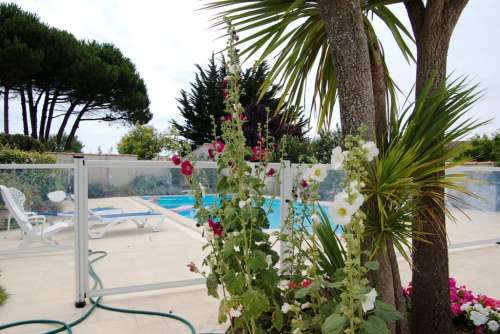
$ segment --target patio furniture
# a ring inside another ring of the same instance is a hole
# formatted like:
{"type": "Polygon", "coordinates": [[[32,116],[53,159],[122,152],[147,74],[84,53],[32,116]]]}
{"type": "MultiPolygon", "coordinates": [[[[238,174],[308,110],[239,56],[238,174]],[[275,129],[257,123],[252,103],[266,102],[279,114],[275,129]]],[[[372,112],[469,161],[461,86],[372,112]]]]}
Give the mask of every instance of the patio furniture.
{"type": "Polygon", "coordinates": [[[47,223],[45,216],[35,214],[31,212],[26,212],[23,207],[19,207],[19,201],[9,188],[2,185],[0,185],[1,194],[6,207],[9,212],[9,216],[15,219],[21,230],[23,240],[17,248],[25,248],[31,243],[39,243],[52,246],[57,246],[58,242],[52,238],[53,236],[69,226],[66,222],[57,222],[50,224],[47,223]]]}
{"type": "Polygon", "coordinates": [[[89,231],[89,236],[94,239],[101,238],[111,229],[116,225],[127,221],[131,221],[135,223],[139,229],[147,226],[154,232],[159,232],[160,230],[159,225],[164,221],[165,217],[163,214],[152,211],[141,211],[139,212],[106,213],[108,212],[98,213],[94,212],[91,216],[92,219],[88,221],[89,231]],[[101,231],[92,231],[92,227],[99,225],[106,225],[101,231]],[[154,223],[150,220],[156,221],[154,223]]]}

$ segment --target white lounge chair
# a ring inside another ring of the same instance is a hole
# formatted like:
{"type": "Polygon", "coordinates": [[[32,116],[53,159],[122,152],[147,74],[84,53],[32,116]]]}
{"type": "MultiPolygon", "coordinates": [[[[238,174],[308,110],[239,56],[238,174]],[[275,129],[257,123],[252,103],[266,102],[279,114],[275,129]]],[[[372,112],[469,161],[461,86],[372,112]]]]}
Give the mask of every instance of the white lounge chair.
{"type": "Polygon", "coordinates": [[[94,239],[101,238],[112,228],[116,225],[127,221],[131,221],[135,223],[139,229],[148,226],[154,232],[159,232],[160,228],[159,225],[164,221],[165,217],[163,214],[152,211],[142,211],[140,212],[125,212],[119,213],[99,212],[94,212],[90,217],[94,219],[89,219],[89,236],[94,239]],[[102,229],[98,231],[92,230],[92,226],[105,225],[102,229]]]}
{"type": "Polygon", "coordinates": [[[17,200],[15,198],[10,189],[4,186],[0,185],[1,194],[6,207],[9,212],[9,216],[15,219],[21,230],[23,238],[23,241],[20,243],[19,248],[25,248],[31,243],[39,243],[52,246],[57,246],[58,242],[53,239],[53,235],[70,226],[64,222],[56,222],[52,224],[48,224],[45,216],[37,215],[33,213],[25,212],[24,208],[20,207],[17,200]]]}

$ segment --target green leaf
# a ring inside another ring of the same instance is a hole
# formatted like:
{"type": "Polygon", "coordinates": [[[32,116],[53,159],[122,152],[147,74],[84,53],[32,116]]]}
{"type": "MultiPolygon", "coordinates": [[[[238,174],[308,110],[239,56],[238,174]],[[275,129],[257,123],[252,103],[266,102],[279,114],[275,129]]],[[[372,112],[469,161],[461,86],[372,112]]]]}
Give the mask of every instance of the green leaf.
{"type": "Polygon", "coordinates": [[[312,294],[318,291],[321,287],[322,282],[318,280],[311,282],[311,285],[306,288],[302,288],[296,291],[295,294],[295,298],[300,299],[312,294]]]}
{"type": "Polygon", "coordinates": [[[401,316],[399,312],[395,309],[393,305],[384,302],[380,300],[376,300],[375,305],[375,309],[374,314],[385,321],[396,321],[401,319],[401,316]]]}
{"type": "Polygon", "coordinates": [[[222,299],[219,306],[218,317],[218,323],[221,324],[226,322],[227,320],[227,314],[228,314],[231,307],[229,302],[225,299],[222,299]]]}
{"type": "Polygon", "coordinates": [[[379,269],[379,263],[376,261],[369,261],[365,263],[364,266],[369,269],[374,271],[379,269]]]}
{"type": "Polygon", "coordinates": [[[253,271],[256,271],[267,268],[268,265],[266,259],[266,253],[263,252],[259,250],[254,250],[250,255],[249,259],[247,260],[247,264],[249,268],[253,271]]]}
{"type": "Polygon", "coordinates": [[[269,301],[266,295],[262,292],[258,290],[247,290],[242,296],[242,302],[244,310],[244,313],[253,318],[257,318],[264,312],[268,310],[269,306],[269,301]]]}
{"type": "Polygon", "coordinates": [[[216,275],[212,273],[208,275],[206,282],[207,289],[208,295],[212,296],[216,298],[219,298],[218,294],[217,289],[219,283],[217,277],[215,276],[216,275]]]}
{"type": "Polygon", "coordinates": [[[229,270],[222,278],[222,282],[223,281],[229,293],[233,295],[237,295],[242,294],[245,281],[243,275],[241,274],[236,274],[233,270],[229,270]]]}
{"type": "Polygon", "coordinates": [[[341,315],[334,313],[325,319],[325,321],[322,326],[322,333],[325,334],[340,334],[343,330],[345,326],[347,323],[347,318],[341,315]]]}
{"type": "Polygon", "coordinates": [[[367,320],[363,322],[360,328],[360,333],[363,334],[390,334],[390,332],[384,320],[374,315],[370,315],[367,320]]]}
{"type": "Polygon", "coordinates": [[[284,322],[284,318],[283,314],[279,308],[278,308],[273,312],[272,316],[272,320],[273,326],[276,330],[281,331],[284,322]]]}

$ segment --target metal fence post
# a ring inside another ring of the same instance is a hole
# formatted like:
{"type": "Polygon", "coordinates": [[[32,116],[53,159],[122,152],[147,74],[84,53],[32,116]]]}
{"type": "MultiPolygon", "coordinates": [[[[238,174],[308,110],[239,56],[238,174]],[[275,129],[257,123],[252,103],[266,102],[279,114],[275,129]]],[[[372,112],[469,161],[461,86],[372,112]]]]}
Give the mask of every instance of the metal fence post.
{"type": "MultiPolygon", "coordinates": [[[[286,160],[282,162],[282,170],[280,184],[280,230],[283,235],[288,236],[292,233],[291,226],[285,224],[288,212],[288,204],[292,198],[292,180],[291,165],[290,161],[286,160]]],[[[289,243],[285,241],[280,241],[280,268],[282,271],[286,271],[286,268],[284,264],[284,259],[288,256],[290,251],[290,247],[289,243]]]]}
{"type": "Polygon", "coordinates": [[[75,274],[76,290],[75,307],[80,308],[84,307],[86,303],[86,294],[88,290],[88,204],[88,171],[84,157],[75,155],[74,158],[74,188],[75,214],[74,218],[75,234],[75,274]]]}

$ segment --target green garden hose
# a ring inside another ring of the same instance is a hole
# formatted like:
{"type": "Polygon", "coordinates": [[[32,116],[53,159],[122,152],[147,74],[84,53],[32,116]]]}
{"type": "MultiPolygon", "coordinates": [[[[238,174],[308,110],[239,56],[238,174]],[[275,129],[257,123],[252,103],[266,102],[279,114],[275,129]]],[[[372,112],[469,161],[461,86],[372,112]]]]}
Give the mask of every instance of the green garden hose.
{"type": "MultiPolygon", "coordinates": [[[[10,328],[24,325],[41,324],[46,324],[57,325],[61,327],[42,333],[45,334],[54,334],[62,332],[69,334],[73,333],[72,328],[82,322],[91,315],[96,308],[99,308],[110,311],[123,313],[156,316],[164,317],[178,321],[187,326],[192,334],[196,334],[194,326],[187,320],[175,314],[152,311],[127,309],[108,306],[101,303],[102,297],[95,299],[90,298],[92,305],[81,317],[70,323],[67,323],[63,321],[44,319],[37,319],[13,322],[2,325],[0,325],[0,331],[10,328]]],[[[107,256],[106,251],[93,251],[89,253],[89,257],[97,256],[89,261],[89,273],[94,282],[93,291],[97,288],[103,288],[103,284],[100,278],[95,272],[93,268],[93,263],[107,256]]],[[[216,334],[214,333],[205,333],[208,334],[216,334]]]]}

